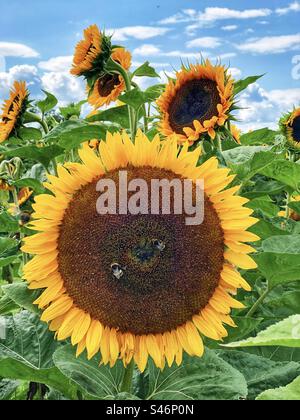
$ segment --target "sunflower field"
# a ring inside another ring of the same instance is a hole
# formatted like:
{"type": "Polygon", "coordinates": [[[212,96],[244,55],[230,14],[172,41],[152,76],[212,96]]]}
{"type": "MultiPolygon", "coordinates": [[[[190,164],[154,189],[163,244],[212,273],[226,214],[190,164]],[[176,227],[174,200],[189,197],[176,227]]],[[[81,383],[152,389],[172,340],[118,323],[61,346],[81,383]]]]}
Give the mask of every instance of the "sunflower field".
{"type": "Polygon", "coordinates": [[[239,107],[239,94],[262,76],[252,76],[236,81],[221,62],[184,63],[168,81],[142,90],[135,81],[140,77],[158,78],[157,71],[147,62],[132,71],[130,50],[112,44],[111,38],[94,25],[86,29],[75,49],[71,74],[86,81],[86,99],[59,108],[57,97],[44,90],[44,99],[34,101],[25,82],[16,80],[2,108],[0,126],[0,400],[142,400],[159,401],[186,400],[300,400],[300,108],[287,109],[275,131],[266,128],[242,134],[235,115],[239,107]],[[153,180],[192,180],[192,198],[195,203],[197,180],[203,180],[203,223],[187,225],[182,214],[138,211],[100,214],[95,207],[99,196],[98,180],[113,180],[117,193],[121,191],[120,171],[125,171],[130,182],[141,178],[149,189],[153,180]],[[81,108],[88,103],[94,110],[85,116],[81,108]]]}

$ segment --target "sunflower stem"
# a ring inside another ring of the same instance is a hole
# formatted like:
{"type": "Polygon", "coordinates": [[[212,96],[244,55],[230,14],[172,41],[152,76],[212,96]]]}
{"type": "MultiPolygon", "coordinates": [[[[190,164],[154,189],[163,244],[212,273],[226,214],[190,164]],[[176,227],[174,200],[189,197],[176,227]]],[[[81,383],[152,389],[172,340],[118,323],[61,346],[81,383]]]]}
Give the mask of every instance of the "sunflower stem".
{"type": "Polygon", "coordinates": [[[259,307],[264,301],[270,292],[271,290],[268,286],[267,288],[262,294],[249,311],[246,315],[246,317],[250,317],[255,314],[255,313],[259,307]]]}
{"type": "Polygon", "coordinates": [[[26,122],[36,122],[40,124],[43,129],[44,133],[47,134],[49,133],[49,128],[45,120],[38,115],[31,112],[27,111],[25,116],[26,120],[26,122]]]}
{"type": "MultiPolygon", "coordinates": [[[[127,92],[130,92],[132,87],[131,81],[130,77],[128,73],[121,65],[116,62],[111,58],[110,58],[107,64],[107,70],[109,71],[116,72],[122,76],[124,80],[127,92]]],[[[131,135],[133,142],[135,138],[135,111],[130,105],[126,105],[128,106],[128,109],[130,128],[131,135]]]]}
{"type": "Polygon", "coordinates": [[[133,375],[134,371],[134,363],[133,359],[132,359],[128,366],[125,369],[123,378],[121,386],[121,392],[131,393],[133,375]]]}

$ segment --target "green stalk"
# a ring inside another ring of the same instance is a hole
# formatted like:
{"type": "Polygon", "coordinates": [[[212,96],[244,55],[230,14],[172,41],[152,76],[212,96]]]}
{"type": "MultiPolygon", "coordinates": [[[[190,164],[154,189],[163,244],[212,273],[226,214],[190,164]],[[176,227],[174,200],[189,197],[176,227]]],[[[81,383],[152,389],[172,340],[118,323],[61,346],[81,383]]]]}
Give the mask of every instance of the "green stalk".
{"type": "Polygon", "coordinates": [[[133,358],[130,363],[125,369],[123,378],[121,386],[121,392],[131,393],[132,386],[132,382],[134,369],[134,363],[133,358]]]}
{"type": "Polygon", "coordinates": [[[35,122],[39,123],[42,127],[45,134],[48,134],[49,132],[49,128],[45,120],[38,115],[27,111],[25,116],[26,120],[26,122],[35,122]]]}
{"type": "Polygon", "coordinates": [[[260,297],[255,303],[249,311],[246,316],[247,317],[251,317],[256,312],[259,307],[264,301],[268,295],[270,293],[271,289],[270,290],[268,286],[267,288],[260,297]]]}

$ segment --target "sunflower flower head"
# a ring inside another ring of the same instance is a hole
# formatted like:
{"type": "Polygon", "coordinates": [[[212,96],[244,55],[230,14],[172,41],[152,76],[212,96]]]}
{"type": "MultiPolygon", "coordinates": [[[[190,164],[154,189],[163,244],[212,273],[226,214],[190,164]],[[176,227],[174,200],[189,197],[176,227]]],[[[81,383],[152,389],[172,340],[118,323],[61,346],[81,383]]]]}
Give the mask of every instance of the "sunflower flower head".
{"type": "Polygon", "coordinates": [[[175,134],[180,144],[187,140],[192,143],[200,139],[201,136],[206,133],[214,140],[217,128],[223,126],[230,117],[230,113],[234,98],[234,81],[231,77],[226,68],[220,65],[213,66],[208,59],[204,62],[196,65],[191,65],[187,68],[183,67],[181,71],[176,74],[176,80],[170,79],[164,92],[158,100],[157,104],[161,113],[161,132],[168,137],[175,134]]]}
{"type": "Polygon", "coordinates": [[[92,25],[84,30],[84,38],[77,44],[73,59],[73,65],[70,73],[76,76],[83,76],[87,79],[89,83],[93,84],[97,75],[98,75],[104,72],[105,66],[107,61],[111,55],[111,38],[100,31],[97,25],[92,25]]]}
{"type": "Polygon", "coordinates": [[[280,127],[282,132],[286,137],[288,142],[291,147],[292,148],[299,151],[300,147],[300,107],[295,109],[294,110],[294,111],[283,116],[280,121],[280,127]]]}
{"type": "Polygon", "coordinates": [[[29,104],[29,93],[26,87],[26,83],[22,81],[15,81],[12,89],[11,90],[9,99],[4,102],[2,109],[2,113],[0,116],[0,143],[1,143],[8,139],[12,134],[18,130],[22,124],[24,115],[29,104]]]}
{"type": "MultiPolygon", "coordinates": [[[[104,105],[108,105],[112,102],[117,100],[120,95],[125,89],[125,82],[122,76],[118,74],[114,73],[107,73],[97,79],[94,85],[89,94],[88,101],[95,109],[99,108],[104,105]]],[[[111,57],[115,62],[122,66],[125,70],[129,70],[131,63],[131,56],[130,52],[123,48],[117,48],[113,50],[111,57]]]]}
{"type": "Polygon", "coordinates": [[[79,355],[86,349],[88,360],[100,352],[102,363],[113,366],[120,358],[126,367],[133,358],[140,370],[144,372],[149,356],[161,370],[166,363],[170,366],[175,362],[180,366],[184,351],[192,356],[202,357],[204,349],[202,336],[221,341],[227,334],[225,325],[235,326],[230,314],[232,308],[244,308],[233,296],[239,287],[249,291],[250,287],[238,272],[238,268],[254,269],[256,265],[250,255],[255,249],[244,243],[258,240],[257,236],[246,230],[257,221],[251,215],[253,210],[243,207],[248,200],[237,195],[238,187],[229,187],[234,178],[226,168],[221,169],[215,157],[198,166],[200,147],[190,152],[186,143],[178,154],[177,138],[161,142],[158,135],[151,141],[139,131],[134,144],[125,132],[108,134],[105,142],[101,142],[96,153],[86,143],[78,152],[83,163],[73,163],[58,167],[58,177],[49,175],[49,182],[44,185],[53,195],[40,195],[35,198],[33,220],[29,226],[38,233],[25,239],[22,251],[35,255],[23,270],[30,289],[44,289],[35,303],[43,310],[41,318],[56,335],[59,340],[70,338],[79,355]],[[205,187],[204,201],[205,217],[202,225],[190,226],[184,222],[184,215],[138,214],[98,214],[96,208],[98,180],[113,180],[119,190],[119,170],[127,171],[128,182],[135,179],[143,179],[150,188],[152,179],[203,179],[205,187]]]}
{"type": "Polygon", "coordinates": [[[239,144],[241,144],[241,139],[240,141],[241,135],[241,131],[236,125],[232,124],[231,123],[230,129],[233,139],[239,144]]]}

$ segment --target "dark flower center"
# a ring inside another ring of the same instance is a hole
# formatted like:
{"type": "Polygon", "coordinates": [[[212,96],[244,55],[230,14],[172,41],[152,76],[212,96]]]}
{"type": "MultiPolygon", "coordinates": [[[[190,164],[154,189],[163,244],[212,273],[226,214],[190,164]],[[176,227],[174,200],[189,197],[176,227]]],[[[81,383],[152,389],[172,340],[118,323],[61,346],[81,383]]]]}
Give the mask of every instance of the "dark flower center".
{"type": "Polygon", "coordinates": [[[120,84],[119,76],[116,74],[106,74],[99,79],[98,84],[98,91],[101,97],[107,97],[114,89],[114,88],[120,84]]]}
{"type": "Polygon", "coordinates": [[[188,127],[193,128],[193,121],[197,120],[202,123],[206,120],[208,120],[217,115],[217,106],[221,101],[216,82],[208,79],[200,79],[196,80],[192,80],[185,83],[177,92],[169,108],[169,122],[172,129],[179,134],[183,134],[183,128],[188,127]]]}
{"type": "Polygon", "coordinates": [[[293,138],[296,142],[300,142],[300,116],[297,116],[294,120],[292,126],[291,125],[293,132],[293,138]]]}
{"type": "MultiPolygon", "coordinates": [[[[107,326],[116,328],[123,332],[130,332],[136,334],[160,333],[174,329],[189,320],[206,306],[218,285],[224,261],[224,240],[219,218],[209,199],[205,196],[205,220],[201,225],[193,226],[185,225],[185,215],[150,215],[99,215],[96,210],[96,202],[100,195],[96,191],[97,180],[83,187],[75,194],[65,214],[61,227],[58,243],[59,267],[67,292],[73,299],[76,306],[87,312],[107,326]]],[[[171,180],[179,177],[169,171],[149,167],[139,168],[128,167],[128,182],[133,179],[145,179],[150,189],[151,179],[166,179],[171,180]]],[[[106,177],[114,180],[117,186],[117,197],[119,193],[118,180],[118,170],[108,173],[106,177]]]]}

